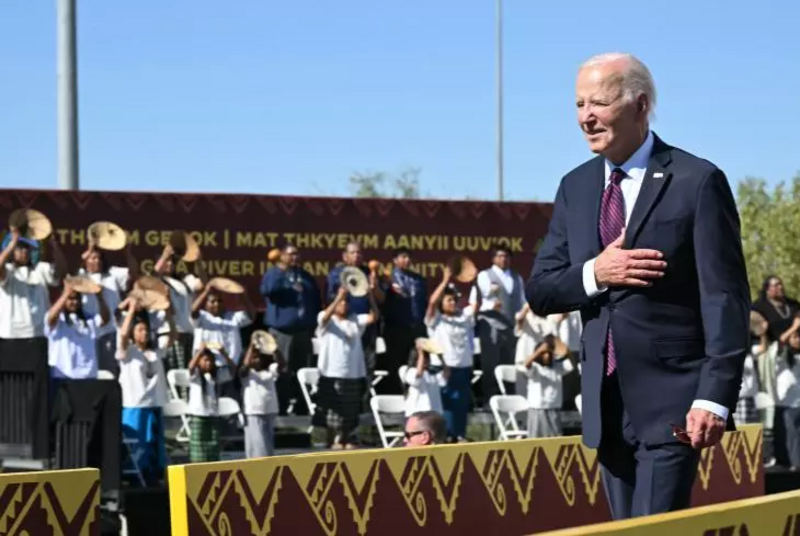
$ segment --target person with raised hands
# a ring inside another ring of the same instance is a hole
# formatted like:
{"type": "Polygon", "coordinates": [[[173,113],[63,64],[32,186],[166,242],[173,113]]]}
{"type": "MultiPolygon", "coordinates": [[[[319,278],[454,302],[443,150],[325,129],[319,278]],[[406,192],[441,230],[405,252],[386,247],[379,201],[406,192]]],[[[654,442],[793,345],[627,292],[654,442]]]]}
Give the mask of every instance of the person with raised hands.
{"type": "Polygon", "coordinates": [[[98,370],[96,347],[97,334],[100,328],[110,320],[110,313],[98,286],[88,285],[79,289],[85,292],[96,292],[99,312],[93,316],[87,316],[83,311],[81,295],[76,287],[81,282],[75,282],[69,278],[64,281],[64,288],[61,296],[49,310],[46,317],[45,334],[48,339],[48,358],[52,378],[75,379],[96,379],[98,370]]]}
{"type": "Polygon", "coordinates": [[[157,349],[149,333],[149,323],[145,314],[137,314],[138,303],[135,297],[127,299],[127,310],[119,330],[119,338],[116,348],[116,358],[119,362],[119,380],[122,396],[122,426],[124,436],[137,440],[138,464],[147,483],[158,483],[166,465],[165,433],[162,408],[167,401],[167,391],[165,373],[162,360],[164,351],[157,349]]]}
{"type": "Polygon", "coordinates": [[[362,399],[366,385],[366,365],[362,342],[362,337],[364,330],[378,320],[378,310],[373,293],[369,292],[370,310],[369,314],[349,315],[346,287],[342,286],[338,291],[334,300],[325,310],[319,313],[317,335],[319,342],[319,356],[318,367],[320,374],[317,409],[314,419],[314,424],[327,429],[328,443],[333,449],[355,449],[355,440],[354,435],[359,422],[362,399]]]}
{"type": "MultiPolygon", "coordinates": [[[[81,256],[81,266],[77,272],[79,276],[87,277],[102,287],[102,296],[110,311],[116,311],[125,294],[129,289],[131,281],[135,281],[139,276],[139,265],[128,242],[124,248],[126,266],[117,266],[110,264],[106,256],[106,252],[98,246],[95,238],[91,233],[87,233],[88,244],[86,249],[81,256]]],[[[117,339],[117,323],[111,320],[99,329],[97,341],[97,355],[100,368],[118,375],[118,366],[116,357],[117,339]]],[[[96,297],[90,294],[82,294],[82,306],[87,315],[92,316],[98,313],[99,307],[96,297]]]]}

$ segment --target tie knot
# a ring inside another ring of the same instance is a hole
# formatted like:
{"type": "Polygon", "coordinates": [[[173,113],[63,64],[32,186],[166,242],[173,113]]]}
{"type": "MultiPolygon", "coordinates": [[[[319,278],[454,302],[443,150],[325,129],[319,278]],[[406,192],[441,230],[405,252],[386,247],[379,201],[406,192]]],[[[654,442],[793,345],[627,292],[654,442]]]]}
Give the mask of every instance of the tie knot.
{"type": "Polygon", "coordinates": [[[610,181],[618,186],[623,179],[627,176],[626,173],[619,168],[612,169],[610,176],[610,181]]]}

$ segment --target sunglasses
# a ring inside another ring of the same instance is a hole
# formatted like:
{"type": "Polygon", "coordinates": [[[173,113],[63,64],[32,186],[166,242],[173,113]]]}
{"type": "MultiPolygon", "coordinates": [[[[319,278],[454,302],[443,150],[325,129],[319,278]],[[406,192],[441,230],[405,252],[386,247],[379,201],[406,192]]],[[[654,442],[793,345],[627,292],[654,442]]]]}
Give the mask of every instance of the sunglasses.
{"type": "Polygon", "coordinates": [[[691,437],[689,433],[683,428],[675,424],[671,424],[672,434],[679,442],[687,444],[691,444],[691,437]]]}
{"type": "Polygon", "coordinates": [[[411,432],[407,431],[404,431],[404,435],[406,440],[410,440],[412,437],[425,433],[425,431],[415,431],[411,432]]]}

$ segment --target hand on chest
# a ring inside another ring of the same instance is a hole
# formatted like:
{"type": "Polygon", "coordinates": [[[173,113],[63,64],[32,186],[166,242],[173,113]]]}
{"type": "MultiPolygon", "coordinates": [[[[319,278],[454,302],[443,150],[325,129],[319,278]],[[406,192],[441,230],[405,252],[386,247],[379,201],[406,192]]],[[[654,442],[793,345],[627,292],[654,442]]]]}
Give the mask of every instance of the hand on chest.
{"type": "Polygon", "coordinates": [[[649,174],[641,184],[626,184],[624,180],[620,187],[625,197],[617,200],[622,205],[610,208],[604,196],[605,190],[597,187],[597,197],[585,196],[570,219],[569,227],[571,256],[578,262],[583,262],[597,256],[603,249],[603,227],[613,227],[613,235],[622,226],[625,232],[623,249],[652,249],[660,251],[668,263],[680,261],[693,251],[693,239],[694,205],[686,192],[676,187],[669,175],[649,174]]]}

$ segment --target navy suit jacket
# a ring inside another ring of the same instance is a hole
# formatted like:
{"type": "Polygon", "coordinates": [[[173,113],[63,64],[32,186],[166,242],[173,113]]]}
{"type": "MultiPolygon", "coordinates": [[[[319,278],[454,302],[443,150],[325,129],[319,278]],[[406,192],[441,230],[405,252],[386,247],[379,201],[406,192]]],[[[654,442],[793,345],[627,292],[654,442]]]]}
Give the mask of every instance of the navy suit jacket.
{"type": "Polygon", "coordinates": [[[664,276],[648,288],[612,287],[594,298],[587,297],[582,280],[583,264],[602,252],[598,228],[601,198],[605,186],[604,159],[600,155],[568,173],[560,183],[548,234],[540,249],[525,293],[534,313],[540,315],[580,310],[583,326],[581,347],[583,440],[588,447],[599,447],[602,431],[601,385],[604,377],[606,336],[608,324],[612,324],[619,385],[625,409],[638,439],[649,445],[673,442],[671,422],[684,427],[686,414],[696,398],[711,401],[730,409],[732,413],[738,399],[744,360],[749,348],[749,326],[750,294],[741,244],[739,218],[729,184],[723,172],[709,162],[667,144],[656,138],[645,176],[626,229],[624,249],[652,248],[661,251],[667,264],[664,276]]]}

